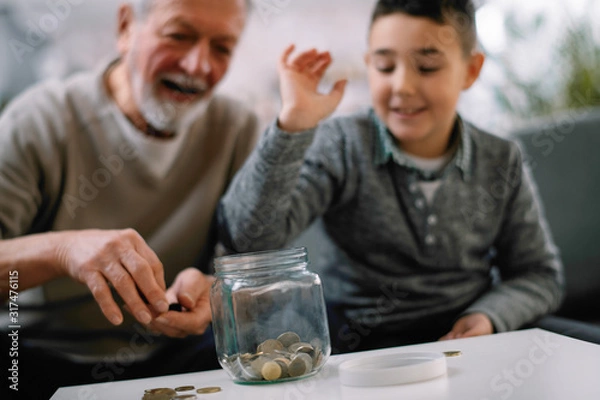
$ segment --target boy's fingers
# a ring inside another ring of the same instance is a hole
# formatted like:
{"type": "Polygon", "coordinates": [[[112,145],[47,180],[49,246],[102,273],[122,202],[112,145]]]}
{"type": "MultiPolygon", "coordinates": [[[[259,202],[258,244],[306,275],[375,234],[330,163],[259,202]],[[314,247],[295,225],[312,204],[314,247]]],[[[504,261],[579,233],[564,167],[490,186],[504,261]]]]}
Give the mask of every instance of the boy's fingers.
{"type": "Polygon", "coordinates": [[[289,57],[294,50],[295,49],[295,45],[294,44],[290,44],[285,50],[280,59],[280,66],[283,67],[287,67],[289,57]]]}
{"type": "Polygon", "coordinates": [[[454,331],[450,331],[439,339],[440,340],[451,340],[455,338],[456,337],[456,333],[454,331]]]}
{"type": "Polygon", "coordinates": [[[330,92],[329,96],[333,98],[337,105],[339,103],[343,97],[348,81],[348,80],[344,79],[344,80],[337,81],[330,92]]]}
{"type": "Polygon", "coordinates": [[[329,66],[331,65],[332,59],[330,55],[328,54],[322,54],[310,67],[310,73],[314,75],[316,77],[321,77],[329,66]]]}
{"type": "Polygon", "coordinates": [[[302,53],[292,62],[293,66],[300,71],[302,71],[309,67],[313,63],[316,61],[317,55],[316,49],[312,49],[312,50],[302,53]]]}

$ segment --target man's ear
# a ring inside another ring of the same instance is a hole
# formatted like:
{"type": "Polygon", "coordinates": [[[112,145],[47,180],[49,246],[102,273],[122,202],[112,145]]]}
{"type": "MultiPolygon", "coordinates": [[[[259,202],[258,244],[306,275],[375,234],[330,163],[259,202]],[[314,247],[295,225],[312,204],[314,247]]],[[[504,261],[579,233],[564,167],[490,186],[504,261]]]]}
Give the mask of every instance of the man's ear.
{"type": "Polygon", "coordinates": [[[463,88],[463,90],[469,89],[474,83],[478,78],[481,72],[485,60],[485,56],[482,52],[476,51],[469,57],[467,64],[467,74],[463,88]]]}
{"type": "Polygon", "coordinates": [[[364,55],[364,61],[366,66],[368,67],[371,61],[371,56],[369,52],[366,52],[364,55]]]}
{"type": "Polygon", "coordinates": [[[117,33],[118,37],[117,44],[117,48],[120,55],[123,56],[128,53],[131,46],[132,34],[133,29],[135,21],[134,13],[130,4],[121,4],[118,11],[117,28],[117,33]]]}

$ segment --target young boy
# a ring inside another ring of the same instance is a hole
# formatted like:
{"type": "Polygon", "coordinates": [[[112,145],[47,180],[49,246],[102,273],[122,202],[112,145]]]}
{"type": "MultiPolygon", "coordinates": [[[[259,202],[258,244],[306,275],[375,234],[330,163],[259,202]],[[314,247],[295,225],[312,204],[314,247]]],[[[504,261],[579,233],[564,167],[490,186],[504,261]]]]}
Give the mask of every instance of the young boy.
{"type": "Polygon", "coordinates": [[[562,265],[550,235],[533,184],[516,145],[475,128],[457,114],[456,107],[461,92],[473,84],[480,72],[485,57],[477,51],[473,2],[454,0],[441,1],[379,0],[373,14],[366,60],[373,109],[319,123],[336,108],[343,94],[345,82],[337,82],[329,95],[317,93],[318,84],[331,61],[329,54],[310,50],[289,61],[293,46],[285,50],[279,68],[283,106],[277,121],[271,126],[222,201],[220,213],[223,243],[239,252],[278,248],[287,244],[320,216],[325,232],[319,265],[329,309],[331,342],[336,351],[361,350],[435,340],[475,336],[516,329],[557,308],[562,296],[562,265]],[[498,266],[502,280],[500,284],[492,284],[491,266],[498,266]]]}

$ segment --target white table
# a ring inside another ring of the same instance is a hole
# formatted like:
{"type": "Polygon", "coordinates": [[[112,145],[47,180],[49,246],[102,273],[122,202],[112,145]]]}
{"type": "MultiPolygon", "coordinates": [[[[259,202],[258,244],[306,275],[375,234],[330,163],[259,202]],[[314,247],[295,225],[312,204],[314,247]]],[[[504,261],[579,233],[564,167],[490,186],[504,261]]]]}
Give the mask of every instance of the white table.
{"type": "Polygon", "coordinates": [[[175,387],[189,385],[197,387],[219,386],[224,390],[215,394],[198,395],[198,399],[225,400],[297,400],[306,399],[381,400],[385,399],[422,400],[430,399],[475,400],[561,400],[600,399],[600,346],[537,329],[533,329],[487,336],[438,342],[373,351],[332,356],[320,373],[313,377],[293,382],[265,385],[241,385],[233,383],[224,370],[220,370],[135,380],[60,388],[50,400],[132,400],[141,399],[145,389],[157,387],[175,387]],[[359,357],[394,353],[461,350],[462,356],[447,359],[448,371],[447,375],[419,383],[381,387],[346,387],[339,383],[338,366],[342,361],[359,357]]]}

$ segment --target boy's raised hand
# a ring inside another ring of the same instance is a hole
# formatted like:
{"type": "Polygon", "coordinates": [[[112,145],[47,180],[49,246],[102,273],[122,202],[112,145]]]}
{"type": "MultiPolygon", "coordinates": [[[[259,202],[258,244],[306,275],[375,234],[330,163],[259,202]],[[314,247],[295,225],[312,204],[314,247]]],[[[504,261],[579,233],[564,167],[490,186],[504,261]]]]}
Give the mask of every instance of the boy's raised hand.
{"type": "Polygon", "coordinates": [[[279,114],[278,123],[281,129],[288,132],[296,132],[316,127],[321,120],[329,116],[337,108],[343,96],[347,80],[340,80],[335,83],[329,94],[318,93],[318,85],[332,61],[331,55],[327,52],[319,52],[314,49],[300,53],[293,61],[288,60],[295,49],[295,45],[290,45],[281,56],[278,68],[282,101],[282,109],[279,114]]]}

